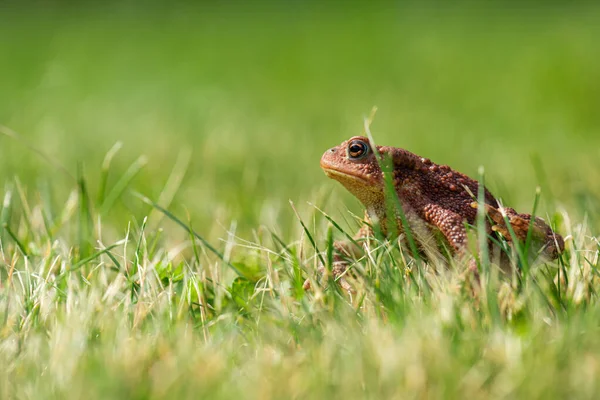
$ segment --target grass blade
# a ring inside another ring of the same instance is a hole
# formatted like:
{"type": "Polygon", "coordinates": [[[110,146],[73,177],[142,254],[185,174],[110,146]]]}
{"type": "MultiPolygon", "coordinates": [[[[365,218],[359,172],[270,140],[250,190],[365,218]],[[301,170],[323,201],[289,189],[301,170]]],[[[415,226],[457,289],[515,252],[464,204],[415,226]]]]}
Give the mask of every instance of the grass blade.
{"type": "Polygon", "coordinates": [[[312,246],[316,253],[316,254],[323,266],[326,266],[327,264],[320,251],[314,239],[306,225],[304,223],[296,209],[294,204],[290,199],[290,204],[295,214],[297,219],[300,223],[312,246]]]}
{"type": "Polygon", "coordinates": [[[164,208],[154,202],[145,196],[136,192],[133,192],[136,197],[137,197],[145,203],[157,209],[158,210],[178,225],[184,229],[190,234],[201,242],[208,250],[214,254],[223,262],[235,272],[239,277],[245,277],[233,264],[226,260],[222,253],[217,250],[212,245],[196,232],[173,214],[164,208]]]}
{"type": "Polygon", "coordinates": [[[83,170],[83,165],[79,162],[77,172],[78,176],[77,180],[78,184],[78,209],[79,213],[78,217],[79,227],[79,257],[84,259],[90,255],[92,251],[93,223],[90,199],[83,170]]]}
{"type": "Polygon", "coordinates": [[[114,205],[115,203],[125,191],[130,183],[147,163],[147,158],[144,156],[140,156],[127,170],[117,182],[112,189],[106,196],[103,203],[101,204],[99,214],[102,215],[106,215],[114,205]]]}
{"type": "Polygon", "coordinates": [[[97,204],[100,205],[104,203],[105,199],[106,188],[108,180],[108,177],[112,160],[116,154],[122,147],[122,142],[118,141],[107,153],[102,164],[102,168],[100,178],[99,190],[97,200],[97,204]]]}

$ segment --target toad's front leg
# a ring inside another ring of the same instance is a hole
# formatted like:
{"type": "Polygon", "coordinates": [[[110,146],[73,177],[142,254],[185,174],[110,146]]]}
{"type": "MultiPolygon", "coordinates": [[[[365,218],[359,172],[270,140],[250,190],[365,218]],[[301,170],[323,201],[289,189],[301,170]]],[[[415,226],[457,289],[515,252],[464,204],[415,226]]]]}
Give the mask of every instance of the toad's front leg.
{"type": "Polygon", "coordinates": [[[467,242],[467,234],[463,219],[459,214],[435,204],[429,204],[424,207],[423,211],[425,220],[439,229],[453,249],[457,253],[461,253],[466,250],[467,242]]]}
{"type": "Polygon", "coordinates": [[[468,238],[465,223],[465,219],[458,214],[434,204],[429,204],[424,207],[424,219],[431,224],[440,230],[454,251],[457,256],[467,257],[468,261],[466,270],[470,273],[474,274],[476,282],[479,280],[479,276],[477,262],[476,258],[468,254],[468,248],[467,244],[468,238]]]}
{"type": "MultiPolygon", "coordinates": [[[[363,254],[363,249],[356,243],[373,236],[373,232],[371,226],[365,223],[353,237],[354,242],[349,240],[339,241],[335,241],[333,244],[332,276],[343,289],[347,291],[352,291],[352,288],[348,282],[344,277],[351,263],[351,260],[361,257],[363,254]]],[[[318,276],[322,278],[326,273],[326,269],[324,265],[319,265],[318,270],[318,276]]],[[[311,290],[311,279],[306,279],[302,287],[306,290],[311,290]]]]}

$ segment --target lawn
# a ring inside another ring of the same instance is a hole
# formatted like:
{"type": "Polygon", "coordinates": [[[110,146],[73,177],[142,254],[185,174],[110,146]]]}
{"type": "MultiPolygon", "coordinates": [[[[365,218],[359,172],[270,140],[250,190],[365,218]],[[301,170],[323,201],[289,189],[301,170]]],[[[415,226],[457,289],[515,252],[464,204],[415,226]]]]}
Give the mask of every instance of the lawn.
{"type": "Polygon", "coordinates": [[[571,6],[500,3],[483,7],[467,2],[433,4],[353,3],[344,7],[311,2],[165,6],[162,2],[84,5],[38,2],[35,7],[8,1],[0,6],[0,338],[0,398],[374,398],[598,398],[600,394],[600,318],[598,265],[600,248],[600,50],[600,7],[588,3],[571,6]],[[434,274],[434,266],[415,262],[397,242],[380,240],[356,263],[358,292],[351,296],[332,287],[304,293],[302,280],[315,276],[320,254],[326,260],[333,241],[357,230],[361,204],[318,168],[323,151],[360,132],[373,107],[378,108],[370,129],[377,143],[404,148],[477,178],[481,166],[491,192],[521,212],[532,212],[539,186],[538,212],[569,240],[560,261],[535,266],[518,278],[485,273],[483,286],[474,292],[461,264],[434,274]]]}

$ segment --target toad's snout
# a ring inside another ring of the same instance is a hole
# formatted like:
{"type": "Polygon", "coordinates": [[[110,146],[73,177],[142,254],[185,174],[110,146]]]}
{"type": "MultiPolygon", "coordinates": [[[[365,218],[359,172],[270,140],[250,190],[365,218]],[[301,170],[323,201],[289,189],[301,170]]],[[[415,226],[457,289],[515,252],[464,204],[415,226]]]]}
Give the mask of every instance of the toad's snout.
{"type": "Polygon", "coordinates": [[[324,153],[321,158],[320,163],[321,168],[325,169],[329,169],[333,166],[336,152],[336,148],[331,148],[324,152],[324,153]]]}

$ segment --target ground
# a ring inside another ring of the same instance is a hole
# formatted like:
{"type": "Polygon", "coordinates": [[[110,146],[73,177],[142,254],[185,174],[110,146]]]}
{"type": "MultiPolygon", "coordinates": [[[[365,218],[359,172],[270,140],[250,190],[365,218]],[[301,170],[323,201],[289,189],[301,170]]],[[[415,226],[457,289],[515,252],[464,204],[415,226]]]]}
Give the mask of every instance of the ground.
{"type": "Polygon", "coordinates": [[[107,4],[101,7],[40,2],[36,8],[7,2],[0,13],[0,44],[0,174],[3,203],[0,214],[0,396],[23,398],[191,397],[230,398],[540,398],[598,398],[600,365],[598,274],[600,117],[596,109],[600,99],[599,9],[592,5],[506,7],[502,5],[479,7],[460,2],[439,8],[377,3],[341,9],[319,3],[201,8],[186,4],[175,8],[155,2],[140,9],[134,2],[107,4]],[[460,265],[440,274],[385,240],[356,265],[360,290],[351,298],[333,288],[305,295],[301,282],[331,257],[331,242],[355,231],[361,205],[318,168],[323,151],[360,132],[374,105],[379,108],[370,129],[377,142],[406,149],[476,177],[481,166],[491,191],[516,209],[541,215],[567,238],[567,251],[558,263],[524,267],[523,275],[501,280],[482,265],[484,284],[475,292],[462,277],[460,265]]]}

